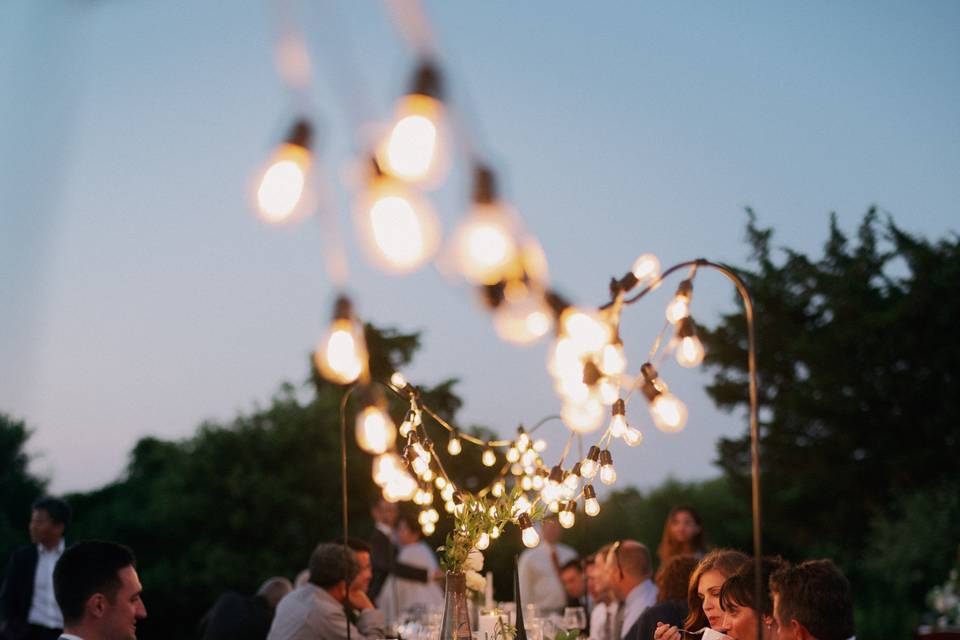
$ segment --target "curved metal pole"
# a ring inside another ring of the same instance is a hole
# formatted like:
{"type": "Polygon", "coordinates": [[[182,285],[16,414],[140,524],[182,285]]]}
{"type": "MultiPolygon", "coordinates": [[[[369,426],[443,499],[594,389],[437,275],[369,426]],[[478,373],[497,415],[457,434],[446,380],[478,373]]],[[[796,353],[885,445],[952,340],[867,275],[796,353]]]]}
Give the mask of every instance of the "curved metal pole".
{"type": "MultiPolygon", "coordinates": [[[[353,385],[344,392],[340,404],[340,438],[341,460],[342,505],[343,539],[344,565],[347,571],[344,577],[346,586],[348,590],[350,581],[349,568],[350,564],[349,559],[350,552],[348,542],[349,537],[348,530],[348,483],[346,437],[346,405],[351,395],[357,387],[353,385]]],[[[349,599],[344,599],[344,612],[346,620],[346,640],[351,640],[349,608],[349,599]]]]}
{"type": "MultiPolygon", "coordinates": [[[[729,267],[702,258],[677,264],[662,272],[656,280],[631,298],[623,300],[623,304],[632,304],[660,286],[665,278],[678,270],[690,267],[707,267],[717,271],[733,282],[743,302],[748,335],[749,410],[751,449],[751,478],[755,585],[754,604],[759,607],[766,586],[762,578],[762,553],[761,496],[758,405],[758,394],[754,310],[751,295],[745,282],[729,267]]],[[[762,619],[758,611],[757,639],[762,640],[762,619]]],[[[600,308],[605,310],[613,305],[614,300],[600,308]]]]}

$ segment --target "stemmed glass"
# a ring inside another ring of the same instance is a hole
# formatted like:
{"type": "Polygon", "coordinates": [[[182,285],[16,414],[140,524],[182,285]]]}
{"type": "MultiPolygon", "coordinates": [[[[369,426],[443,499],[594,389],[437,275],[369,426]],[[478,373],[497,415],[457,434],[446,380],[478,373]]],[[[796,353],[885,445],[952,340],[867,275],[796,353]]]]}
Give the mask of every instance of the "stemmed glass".
{"type": "Polygon", "coordinates": [[[584,608],[579,606],[573,607],[565,607],[562,622],[563,627],[569,632],[575,630],[582,632],[586,627],[586,614],[584,608]]]}

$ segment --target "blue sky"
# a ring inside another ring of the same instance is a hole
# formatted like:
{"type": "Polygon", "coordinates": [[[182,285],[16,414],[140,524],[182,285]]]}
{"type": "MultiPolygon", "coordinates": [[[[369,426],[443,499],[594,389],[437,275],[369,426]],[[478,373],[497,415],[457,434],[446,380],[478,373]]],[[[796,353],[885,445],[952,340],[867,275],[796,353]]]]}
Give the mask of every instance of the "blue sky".
{"type": "MultiPolygon", "coordinates": [[[[267,401],[281,381],[306,379],[308,353],[323,329],[335,291],[324,271],[324,243],[334,236],[329,217],[279,229],[262,226],[246,206],[247,183],[294,111],[272,67],[273,13],[269,2],[11,1],[0,6],[0,296],[0,408],[33,425],[34,469],[52,477],[54,490],[87,489],[119,476],[132,443],[146,434],[186,438],[203,419],[226,419],[267,401]]],[[[935,238],[958,230],[960,191],[960,5],[952,2],[730,3],[427,2],[425,7],[456,105],[479,148],[502,174],[506,194],[545,248],[555,286],[581,304],[604,302],[608,278],[623,273],[637,254],[652,251],[666,264],[698,256],[744,265],[744,206],[756,208],[761,224],[776,228],[776,243],[816,253],[824,239],[831,210],[848,231],[875,202],[909,230],[935,238]]],[[[415,58],[380,2],[309,3],[301,17],[316,71],[310,95],[321,125],[322,160],[339,189],[329,195],[350,262],[350,289],[363,316],[377,323],[424,331],[424,348],[408,378],[425,384],[459,376],[464,422],[489,424],[506,432],[559,410],[545,370],[546,345],[521,349],[500,342],[469,289],[429,268],[398,279],[365,265],[349,219],[349,195],[344,188],[359,137],[357,127],[388,115],[415,58]]],[[[621,484],[654,485],[666,477],[712,477],[715,440],[744,430],[743,416],[720,414],[701,390],[709,376],[672,368],[668,381],[691,408],[688,429],[671,437],[655,431],[638,406],[629,411],[648,437],[643,447],[621,453],[621,484]]],[[[626,312],[624,330],[633,369],[657,332],[670,287],[626,312]]],[[[733,304],[733,290],[721,277],[703,272],[697,282],[693,316],[708,325],[733,304]]],[[[457,172],[433,200],[447,233],[462,215],[466,183],[457,172]]],[[[564,436],[555,422],[550,439],[556,452],[564,436]]],[[[761,349],[776,349],[776,336],[760,336],[761,349]]]]}

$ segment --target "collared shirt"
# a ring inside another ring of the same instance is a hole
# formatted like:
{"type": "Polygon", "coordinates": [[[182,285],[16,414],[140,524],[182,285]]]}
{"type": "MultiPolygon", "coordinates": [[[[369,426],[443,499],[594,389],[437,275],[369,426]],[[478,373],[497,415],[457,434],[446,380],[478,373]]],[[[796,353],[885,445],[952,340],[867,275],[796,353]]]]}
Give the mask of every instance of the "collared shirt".
{"type": "Polygon", "coordinates": [[[613,637],[615,630],[616,616],[619,605],[617,601],[607,603],[603,602],[598,602],[591,611],[590,624],[590,640],[617,640],[613,637]]]}
{"type": "Polygon", "coordinates": [[[567,562],[577,557],[576,551],[563,544],[551,545],[544,541],[538,547],[524,551],[520,556],[518,563],[518,573],[523,604],[536,604],[540,609],[562,611],[567,601],[566,593],[559,576],[558,567],[562,567],[567,562]],[[553,558],[554,551],[556,555],[556,564],[553,558]]]}
{"type": "Polygon", "coordinates": [[[350,637],[354,640],[378,640],[384,638],[385,624],[384,614],[376,609],[365,609],[359,612],[355,626],[346,619],[343,605],[330,595],[328,591],[311,583],[307,583],[286,595],[278,604],[274,618],[266,640],[347,640],[347,625],[350,624],[350,637]]]}
{"type": "Polygon", "coordinates": [[[645,609],[655,603],[658,590],[654,583],[649,578],[632,589],[627,596],[623,604],[624,610],[622,627],[621,628],[621,637],[629,632],[631,628],[637,621],[645,609]]]}
{"type": "Polygon", "coordinates": [[[35,573],[33,594],[27,620],[30,623],[53,629],[63,629],[63,618],[59,607],[56,602],[53,587],[53,569],[66,547],[62,538],[55,549],[48,549],[42,544],[37,544],[38,554],[38,560],[35,573]]]}

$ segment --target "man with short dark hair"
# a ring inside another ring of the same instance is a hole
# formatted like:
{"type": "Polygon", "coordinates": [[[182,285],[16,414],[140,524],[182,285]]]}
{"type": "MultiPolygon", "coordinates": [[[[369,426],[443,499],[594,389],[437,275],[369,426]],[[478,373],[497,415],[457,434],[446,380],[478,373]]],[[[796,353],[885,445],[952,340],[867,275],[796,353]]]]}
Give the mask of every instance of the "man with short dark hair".
{"type": "Polygon", "coordinates": [[[567,602],[566,606],[581,606],[586,607],[587,603],[586,594],[586,585],[580,559],[573,559],[560,566],[560,578],[567,596],[567,602]]]}
{"type": "Polygon", "coordinates": [[[638,541],[626,540],[614,544],[607,553],[606,564],[607,575],[610,585],[621,604],[622,611],[620,625],[620,638],[634,638],[639,634],[639,619],[644,610],[655,603],[658,590],[652,579],[651,555],[647,547],[638,541]]]}
{"type": "Polygon", "coordinates": [[[368,552],[345,549],[342,544],[322,543],[316,547],[309,560],[310,581],[288,594],[279,604],[267,638],[271,640],[345,640],[349,626],[351,640],[374,640],[384,638],[384,614],[375,608],[366,593],[371,574],[368,552]],[[346,607],[357,611],[356,626],[347,618],[346,607]],[[367,556],[363,560],[357,556],[367,556]]]}
{"type": "Polygon", "coordinates": [[[771,575],[769,585],[773,599],[774,617],[778,627],[778,640],[846,640],[854,636],[854,628],[851,590],[848,580],[830,559],[805,561],[798,565],[781,568],[771,575]]]}
{"type": "Polygon", "coordinates": [[[136,623],[147,615],[142,598],[142,587],[136,571],[134,555],[128,547],[110,542],[86,541],[75,544],[64,552],[56,566],[53,577],[56,600],[63,614],[64,631],[59,640],[136,640],[136,623]]]}
{"type": "Polygon", "coordinates": [[[29,531],[32,544],[15,550],[10,557],[5,580],[0,591],[0,619],[6,619],[6,625],[1,636],[6,640],[52,640],[58,637],[63,626],[63,618],[54,596],[53,577],[54,567],[64,551],[64,533],[70,522],[71,512],[69,505],[61,499],[45,496],[33,503],[29,531]]]}

